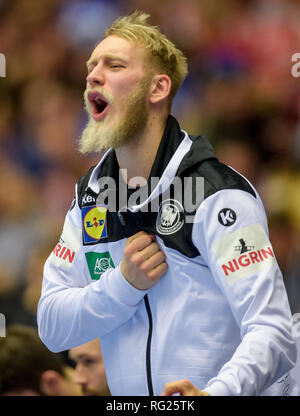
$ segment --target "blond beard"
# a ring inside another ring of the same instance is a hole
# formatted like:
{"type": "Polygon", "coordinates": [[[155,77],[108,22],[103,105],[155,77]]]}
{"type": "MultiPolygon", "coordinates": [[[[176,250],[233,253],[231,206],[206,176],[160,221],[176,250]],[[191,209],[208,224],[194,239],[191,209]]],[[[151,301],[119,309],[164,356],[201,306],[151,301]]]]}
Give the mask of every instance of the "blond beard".
{"type": "MultiPolygon", "coordinates": [[[[129,143],[139,136],[139,134],[143,132],[147,124],[149,113],[146,103],[147,94],[150,81],[149,77],[145,77],[138,85],[134,91],[126,98],[126,102],[124,106],[126,109],[119,122],[114,126],[107,126],[106,119],[102,121],[96,121],[92,118],[90,105],[87,99],[87,90],[84,94],[85,108],[89,115],[89,120],[87,125],[82,133],[79,143],[79,151],[84,154],[96,152],[101,152],[109,148],[117,148],[129,143]]],[[[104,96],[106,97],[113,107],[113,101],[111,97],[104,96]]]]}

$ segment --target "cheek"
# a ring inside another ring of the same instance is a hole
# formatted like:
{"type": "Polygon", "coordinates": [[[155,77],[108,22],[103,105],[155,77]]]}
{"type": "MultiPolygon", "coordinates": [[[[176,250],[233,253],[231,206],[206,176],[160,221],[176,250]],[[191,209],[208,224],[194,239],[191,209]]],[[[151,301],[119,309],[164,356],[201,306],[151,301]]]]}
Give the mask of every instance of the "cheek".
{"type": "Polygon", "coordinates": [[[115,92],[116,96],[120,97],[121,100],[123,96],[126,100],[126,98],[129,94],[137,88],[141,81],[144,77],[144,74],[134,72],[136,73],[131,74],[127,74],[125,77],[121,72],[119,77],[114,79],[114,84],[113,88],[115,92]]]}

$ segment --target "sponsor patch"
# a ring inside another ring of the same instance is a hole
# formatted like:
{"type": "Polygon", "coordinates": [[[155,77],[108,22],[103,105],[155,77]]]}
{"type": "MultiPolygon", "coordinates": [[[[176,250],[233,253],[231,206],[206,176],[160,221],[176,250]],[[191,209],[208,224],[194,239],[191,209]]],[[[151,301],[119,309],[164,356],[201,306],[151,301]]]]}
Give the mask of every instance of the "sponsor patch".
{"type": "Polygon", "coordinates": [[[103,207],[92,206],[90,207],[83,207],[82,210],[83,232],[83,236],[84,244],[90,244],[98,242],[100,239],[108,237],[107,236],[106,215],[107,209],[103,207]]]}
{"type": "Polygon", "coordinates": [[[63,229],[62,234],[59,241],[54,248],[51,254],[50,259],[52,263],[59,267],[63,269],[68,270],[74,262],[76,254],[80,247],[80,241],[81,231],[77,228],[66,218],[63,229]]]}
{"type": "Polygon", "coordinates": [[[216,256],[218,265],[220,266],[224,278],[231,284],[240,279],[246,277],[259,273],[260,271],[268,269],[275,264],[275,256],[270,242],[264,230],[260,224],[257,224],[239,229],[216,240],[212,243],[212,248],[216,256]]]}
{"type": "Polygon", "coordinates": [[[96,203],[96,197],[93,196],[86,193],[83,198],[82,200],[82,204],[83,206],[86,205],[91,205],[96,203]]]}
{"type": "Polygon", "coordinates": [[[157,217],[156,224],[156,228],[159,233],[165,235],[172,234],[178,231],[182,227],[184,223],[184,219],[183,208],[181,204],[177,201],[172,199],[169,199],[162,202],[159,208],[159,211],[157,217]]]}
{"type": "Polygon", "coordinates": [[[99,253],[93,252],[89,252],[85,254],[90,274],[92,279],[95,280],[99,280],[103,273],[107,270],[111,268],[115,268],[115,266],[109,252],[99,253]]]}
{"type": "Polygon", "coordinates": [[[237,217],[235,212],[232,209],[228,208],[223,208],[218,214],[218,221],[224,226],[230,226],[234,224],[236,220],[237,217]]]}
{"type": "Polygon", "coordinates": [[[75,251],[72,250],[66,246],[65,242],[61,237],[59,241],[53,250],[53,254],[58,258],[63,260],[71,264],[72,263],[73,263],[75,255],[75,251]]]}

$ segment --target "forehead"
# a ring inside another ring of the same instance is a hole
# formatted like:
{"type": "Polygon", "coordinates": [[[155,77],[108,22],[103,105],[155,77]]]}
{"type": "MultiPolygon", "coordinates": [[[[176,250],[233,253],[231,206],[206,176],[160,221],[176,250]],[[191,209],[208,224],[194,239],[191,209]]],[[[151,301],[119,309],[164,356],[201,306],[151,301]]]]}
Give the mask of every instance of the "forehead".
{"type": "Polygon", "coordinates": [[[94,340],[89,342],[73,348],[69,351],[70,356],[75,358],[81,355],[86,355],[93,354],[95,353],[100,355],[101,354],[101,350],[100,343],[98,339],[96,339],[94,340]]]}
{"type": "Polygon", "coordinates": [[[94,61],[98,61],[108,56],[112,56],[119,57],[133,63],[139,64],[140,63],[144,63],[146,58],[146,51],[144,47],[138,43],[130,40],[125,39],[121,37],[113,35],[114,36],[109,36],[103,40],[96,46],[91,55],[89,62],[94,61]]]}

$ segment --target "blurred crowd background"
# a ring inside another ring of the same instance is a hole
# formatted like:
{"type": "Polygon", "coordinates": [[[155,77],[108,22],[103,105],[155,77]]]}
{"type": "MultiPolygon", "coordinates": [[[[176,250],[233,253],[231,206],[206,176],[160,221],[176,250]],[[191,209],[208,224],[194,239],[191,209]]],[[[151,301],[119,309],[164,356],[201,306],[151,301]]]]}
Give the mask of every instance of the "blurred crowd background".
{"type": "Polygon", "coordinates": [[[152,14],[151,22],[156,25],[184,51],[189,61],[189,74],[175,100],[172,112],[190,134],[203,134],[214,144],[219,159],[233,167],[250,179],[259,191],[267,211],[271,238],[277,258],[283,272],[293,314],[300,310],[300,79],[292,76],[292,56],[300,51],[300,0],[184,0],[0,0],[0,52],[6,56],[6,78],[0,78],[0,312],[5,315],[7,325],[17,323],[36,326],[36,307],[40,295],[43,265],[59,238],[65,215],[73,198],[76,180],[98,161],[97,155],[83,157],[78,153],[77,142],[87,118],[83,107],[87,60],[93,48],[116,17],[139,9],[152,14]]]}

